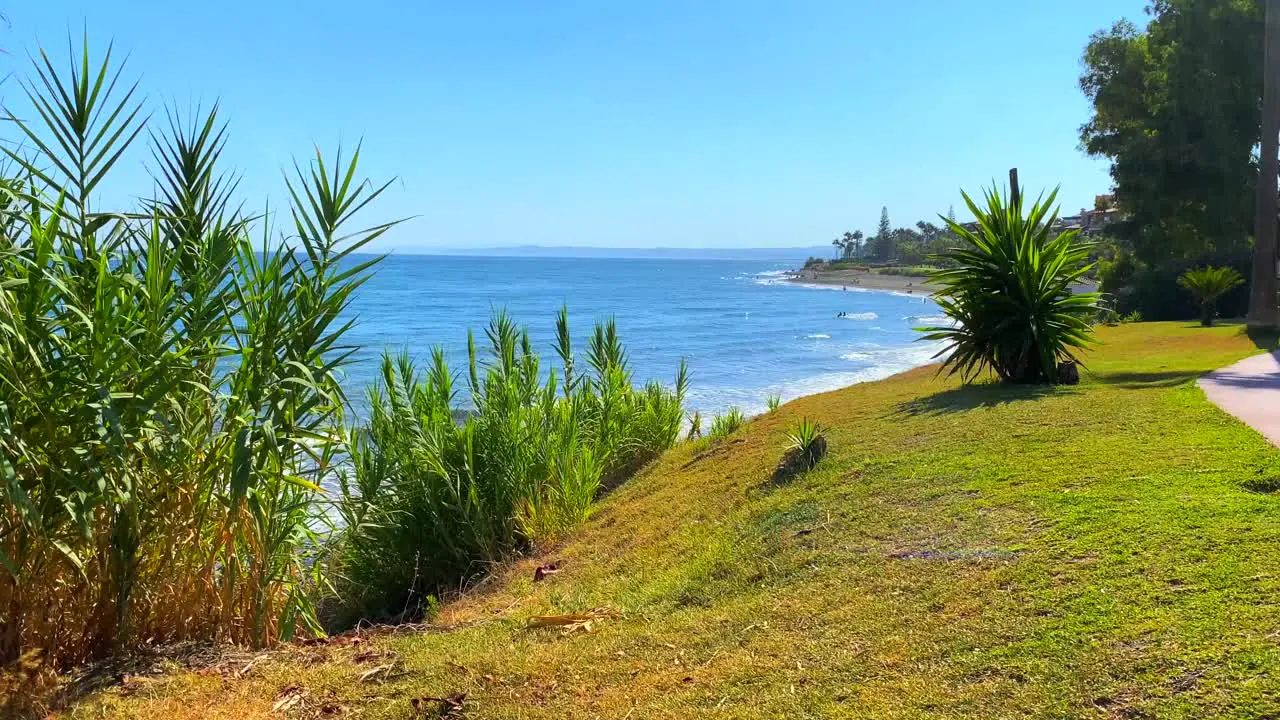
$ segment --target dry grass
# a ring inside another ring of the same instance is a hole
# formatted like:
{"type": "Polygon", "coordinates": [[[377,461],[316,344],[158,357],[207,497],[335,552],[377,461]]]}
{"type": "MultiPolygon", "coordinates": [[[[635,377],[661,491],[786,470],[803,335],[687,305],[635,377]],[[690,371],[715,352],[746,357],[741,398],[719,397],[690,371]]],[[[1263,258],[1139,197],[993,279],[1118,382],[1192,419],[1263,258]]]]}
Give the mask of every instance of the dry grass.
{"type": "Polygon", "coordinates": [[[1104,345],[1088,356],[1084,384],[1074,388],[959,387],[924,368],[874,383],[794,401],[714,445],[682,445],[606,500],[588,525],[560,550],[509,568],[482,589],[445,607],[436,622],[453,630],[385,634],[277,653],[243,673],[180,671],[92,695],[66,714],[76,718],[431,717],[455,711],[477,718],[1038,717],[1271,717],[1280,712],[1280,497],[1251,490],[1280,475],[1280,455],[1257,435],[1208,404],[1192,378],[1257,351],[1237,326],[1202,329],[1181,324],[1138,324],[1100,330],[1104,345]],[[826,427],[832,451],[816,469],[786,487],[767,485],[789,425],[806,416],[826,427]],[[527,628],[528,618],[601,608],[590,633],[527,628]],[[535,584],[534,568],[553,559],[560,569],[535,584]]]}

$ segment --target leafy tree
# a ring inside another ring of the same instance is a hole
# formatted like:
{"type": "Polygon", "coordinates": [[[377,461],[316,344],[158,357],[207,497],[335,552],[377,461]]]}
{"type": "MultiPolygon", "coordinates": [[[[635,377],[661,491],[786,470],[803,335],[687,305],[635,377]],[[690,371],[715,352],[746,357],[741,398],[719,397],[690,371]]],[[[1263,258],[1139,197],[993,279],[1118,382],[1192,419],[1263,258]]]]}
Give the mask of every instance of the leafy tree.
{"type": "Polygon", "coordinates": [[[1093,117],[1081,129],[1082,148],[1091,155],[1110,159],[1118,205],[1128,219],[1116,229],[1142,262],[1150,263],[1246,248],[1252,225],[1253,191],[1256,173],[1251,154],[1259,139],[1263,15],[1261,0],[1155,0],[1148,9],[1151,19],[1144,32],[1125,20],[1093,35],[1085,51],[1081,88],[1093,105],[1093,117]]]}

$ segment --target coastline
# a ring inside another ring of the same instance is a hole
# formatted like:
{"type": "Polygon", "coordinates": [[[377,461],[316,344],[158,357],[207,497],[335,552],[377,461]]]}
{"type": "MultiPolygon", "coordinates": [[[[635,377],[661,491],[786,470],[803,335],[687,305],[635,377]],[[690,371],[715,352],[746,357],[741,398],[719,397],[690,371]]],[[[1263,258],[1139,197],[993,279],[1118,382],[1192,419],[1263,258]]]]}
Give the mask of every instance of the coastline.
{"type": "Polygon", "coordinates": [[[826,271],[800,270],[791,272],[782,277],[789,283],[843,287],[853,290],[869,290],[891,292],[928,297],[933,295],[938,289],[937,285],[932,285],[927,278],[922,276],[888,275],[850,269],[826,271]]]}

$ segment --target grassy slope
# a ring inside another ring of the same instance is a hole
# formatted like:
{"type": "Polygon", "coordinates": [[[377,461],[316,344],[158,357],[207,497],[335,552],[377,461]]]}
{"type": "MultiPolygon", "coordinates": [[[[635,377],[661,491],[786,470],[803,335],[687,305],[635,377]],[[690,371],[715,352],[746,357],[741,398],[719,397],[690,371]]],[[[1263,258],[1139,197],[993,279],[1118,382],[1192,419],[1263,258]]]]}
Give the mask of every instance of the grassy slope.
{"type": "Polygon", "coordinates": [[[396,653],[409,674],[384,684],[357,681],[372,665],[353,662],[351,647],[310,650],[281,654],[244,680],[182,673],[123,692],[112,690],[76,708],[77,717],[248,717],[269,714],[278,690],[294,682],[308,688],[304,716],[326,700],[351,717],[413,717],[411,697],[467,691],[473,717],[1040,717],[1263,717],[1280,709],[1280,497],[1249,490],[1280,477],[1280,455],[1254,433],[1209,405],[1192,381],[1196,375],[1257,352],[1236,326],[1204,330],[1176,324],[1143,324],[1104,329],[1083,385],[1046,391],[996,386],[961,388],[925,369],[788,404],[706,453],[686,445],[606,500],[587,527],[551,557],[567,561],[563,570],[541,584],[531,582],[532,560],[513,568],[485,591],[446,607],[441,623],[475,623],[446,633],[387,635],[365,644],[396,653]],[[805,414],[829,426],[833,454],[811,474],[783,488],[765,486],[787,425],[805,414]],[[627,613],[582,636],[522,629],[524,617],[607,605],[627,613]]]}

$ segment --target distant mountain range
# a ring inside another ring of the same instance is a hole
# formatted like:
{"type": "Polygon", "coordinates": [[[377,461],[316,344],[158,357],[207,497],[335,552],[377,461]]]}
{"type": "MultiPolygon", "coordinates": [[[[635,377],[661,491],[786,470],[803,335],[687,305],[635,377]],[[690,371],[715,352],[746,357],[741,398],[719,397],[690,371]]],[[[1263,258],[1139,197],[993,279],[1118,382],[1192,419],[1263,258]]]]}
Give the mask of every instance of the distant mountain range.
{"type": "Polygon", "coordinates": [[[801,263],[809,257],[831,257],[833,250],[831,246],[821,246],[778,248],[619,248],[527,245],[507,247],[431,249],[400,249],[397,253],[472,256],[594,258],[740,260],[768,261],[801,263]]]}

